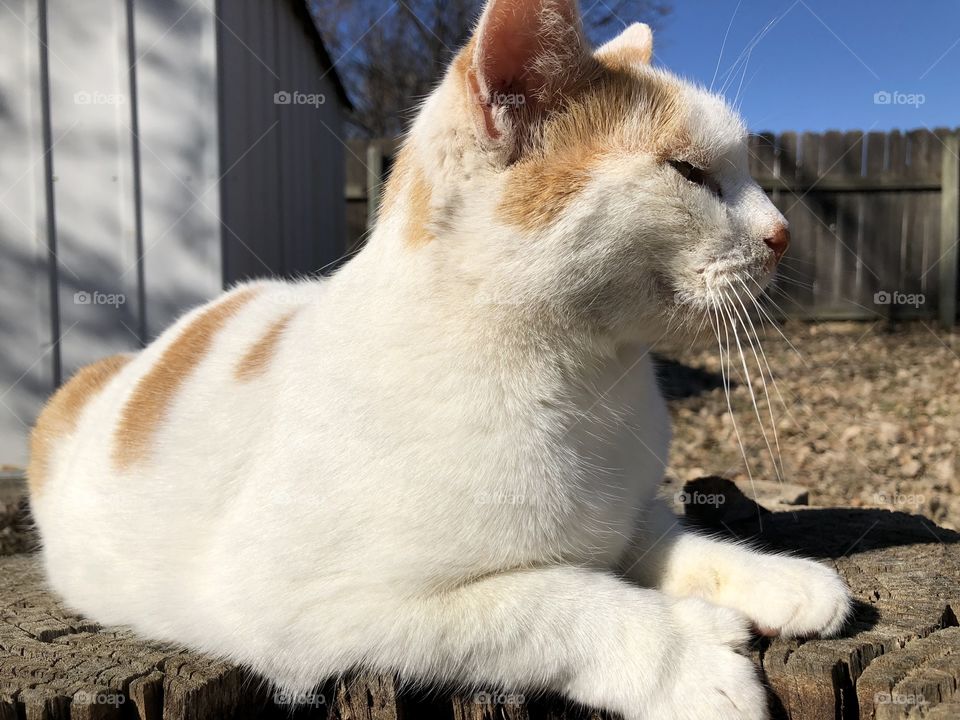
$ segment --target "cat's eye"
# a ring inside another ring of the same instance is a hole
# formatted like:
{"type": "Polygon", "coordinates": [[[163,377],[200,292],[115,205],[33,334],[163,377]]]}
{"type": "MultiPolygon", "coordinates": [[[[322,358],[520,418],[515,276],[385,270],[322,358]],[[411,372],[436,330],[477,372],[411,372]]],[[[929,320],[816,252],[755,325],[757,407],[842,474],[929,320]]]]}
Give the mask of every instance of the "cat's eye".
{"type": "Polygon", "coordinates": [[[722,197],[721,189],[718,183],[704,170],[686,161],[678,160],[671,160],[667,162],[683,177],[688,181],[695,184],[706,188],[719,197],[722,197]]]}

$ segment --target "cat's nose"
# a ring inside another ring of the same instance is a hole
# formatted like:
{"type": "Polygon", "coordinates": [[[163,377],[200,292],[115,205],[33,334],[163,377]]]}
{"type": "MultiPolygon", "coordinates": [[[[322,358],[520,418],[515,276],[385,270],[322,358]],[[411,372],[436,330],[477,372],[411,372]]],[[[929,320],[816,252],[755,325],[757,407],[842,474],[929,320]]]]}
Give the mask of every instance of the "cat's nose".
{"type": "Polygon", "coordinates": [[[765,244],[773,250],[777,263],[786,251],[790,242],[790,234],[786,225],[780,225],[773,235],[764,239],[765,244]]]}

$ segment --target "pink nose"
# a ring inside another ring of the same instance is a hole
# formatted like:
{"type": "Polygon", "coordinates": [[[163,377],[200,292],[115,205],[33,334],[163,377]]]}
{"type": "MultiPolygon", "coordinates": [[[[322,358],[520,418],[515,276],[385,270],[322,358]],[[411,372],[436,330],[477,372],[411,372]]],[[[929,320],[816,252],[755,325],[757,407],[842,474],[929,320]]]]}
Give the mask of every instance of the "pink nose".
{"type": "Polygon", "coordinates": [[[785,225],[781,225],[773,235],[764,239],[765,244],[773,250],[777,263],[789,247],[790,241],[790,233],[785,225]]]}

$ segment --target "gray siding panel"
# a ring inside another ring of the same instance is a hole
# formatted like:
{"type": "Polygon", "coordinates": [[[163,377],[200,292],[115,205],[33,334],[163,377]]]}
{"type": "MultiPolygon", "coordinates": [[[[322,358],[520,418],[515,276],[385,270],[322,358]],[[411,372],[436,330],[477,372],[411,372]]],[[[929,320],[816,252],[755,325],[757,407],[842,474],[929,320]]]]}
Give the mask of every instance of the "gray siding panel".
{"type": "Polygon", "coordinates": [[[40,70],[40,21],[38,0],[7,0],[0,8],[0,44],[4,49],[4,60],[0,67],[0,134],[4,139],[3,160],[0,164],[0,464],[24,464],[26,460],[25,436],[41,402],[54,386],[53,317],[50,292],[46,186],[40,70]]]}
{"type": "Polygon", "coordinates": [[[79,368],[105,355],[138,347],[136,237],[132,175],[132,137],[129,131],[130,111],[126,0],[47,0],[47,23],[50,83],[50,121],[55,144],[51,152],[55,177],[53,186],[60,286],[61,359],[65,379],[79,368]]]}
{"type": "Polygon", "coordinates": [[[314,272],[338,258],[344,248],[345,206],[342,193],[344,158],[340,136],[343,120],[337,94],[302,17],[293,11],[294,0],[241,0],[220,3],[222,24],[218,30],[222,62],[221,83],[221,166],[229,171],[222,184],[223,221],[230,230],[224,236],[225,281],[273,275],[295,276],[314,272]],[[258,29],[241,44],[235,27],[256,22],[258,29]]]}
{"type": "Polygon", "coordinates": [[[139,108],[139,140],[142,194],[145,293],[147,298],[147,339],[152,339],[185,310],[218,294],[222,286],[219,208],[219,173],[216,80],[216,23],[213,0],[153,0],[135,2],[135,50],[139,108]]]}

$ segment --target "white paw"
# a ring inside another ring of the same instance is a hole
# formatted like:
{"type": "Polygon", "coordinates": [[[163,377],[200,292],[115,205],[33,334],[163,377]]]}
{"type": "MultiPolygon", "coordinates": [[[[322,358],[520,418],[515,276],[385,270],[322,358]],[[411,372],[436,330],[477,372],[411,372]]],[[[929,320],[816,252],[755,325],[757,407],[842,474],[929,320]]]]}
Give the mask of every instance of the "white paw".
{"type": "Polygon", "coordinates": [[[840,632],[852,609],[852,601],[849,589],[835,570],[813,561],[789,557],[754,554],[748,562],[730,577],[714,598],[717,603],[736,609],[745,614],[763,634],[791,637],[832,636],[840,632]]]}
{"type": "Polygon", "coordinates": [[[768,717],[766,692],[754,663],[736,650],[745,648],[750,638],[749,620],[739,613],[698,599],[677,600],[674,613],[681,635],[668,680],[659,694],[640,717],[653,719],[672,718],[679,720],[762,720],[768,717]]]}

